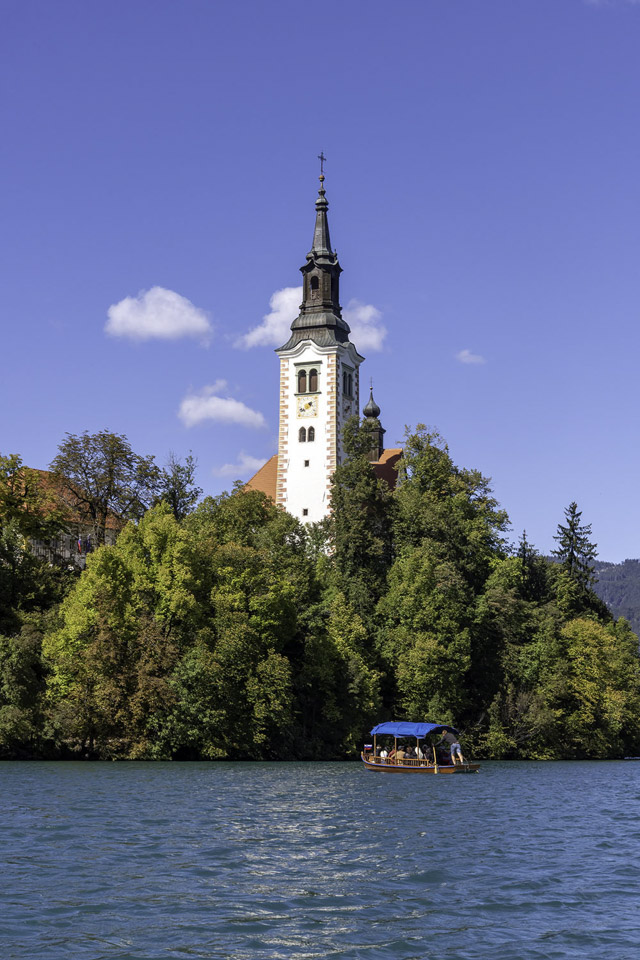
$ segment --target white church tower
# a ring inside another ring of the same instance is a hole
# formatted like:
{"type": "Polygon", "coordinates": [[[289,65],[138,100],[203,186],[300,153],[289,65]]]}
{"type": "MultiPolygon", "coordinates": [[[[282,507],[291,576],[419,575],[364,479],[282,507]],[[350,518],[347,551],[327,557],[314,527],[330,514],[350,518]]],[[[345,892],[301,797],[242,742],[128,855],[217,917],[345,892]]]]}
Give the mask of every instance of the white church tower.
{"type": "Polygon", "coordinates": [[[342,317],[339,299],[339,278],[341,270],[336,253],[331,248],[323,176],[321,172],[319,195],[316,201],[316,219],[312,247],[301,270],[303,277],[303,298],[299,315],[291,325],[291,337],[277,352],[280,359],[279,441],[277,463],[276,503],[304,522],[314,522],[326,517],[330,508],[330,477],[343,458],[342,431],[346,420],[359,413],[359,366],[364,359],[349,340],[350,327],[342,317]]]}

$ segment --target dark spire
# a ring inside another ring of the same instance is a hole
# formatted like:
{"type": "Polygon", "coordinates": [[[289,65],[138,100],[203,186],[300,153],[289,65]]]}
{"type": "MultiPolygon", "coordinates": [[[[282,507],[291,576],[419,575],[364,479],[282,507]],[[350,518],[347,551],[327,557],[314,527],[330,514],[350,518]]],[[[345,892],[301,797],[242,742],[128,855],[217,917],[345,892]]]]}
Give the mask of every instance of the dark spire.
{"type": "Polygon", "coordinates": [[[327,213],[328,209],[328,203],[323,185],[325,177],[322,173],[319,178],[320,182],[319,196],[315,203],[316,209],[316,218],[311,255],[326,257],[332,254],[327,213]]]}
{"type": "MultiPolygon", "coordinates": [[[[349,341],[350,328],[342,316],[339,298],[339,276],[342,271],[336,254],[331,247],[327,212],[328,204],[324,187],[324,173],[321,171],[318,197],[315,202],[316,216],[312,248],[306,257],[306,263],[301,269],[303,276],[303,301],[300,307],[300,313],[291,326],[291,337],[279,350],[287,350],[304,340],[311,340],[322,346],[328,346],[349,341]]],[[[321,164],[326,159],[321,155],[321,164]]]]}

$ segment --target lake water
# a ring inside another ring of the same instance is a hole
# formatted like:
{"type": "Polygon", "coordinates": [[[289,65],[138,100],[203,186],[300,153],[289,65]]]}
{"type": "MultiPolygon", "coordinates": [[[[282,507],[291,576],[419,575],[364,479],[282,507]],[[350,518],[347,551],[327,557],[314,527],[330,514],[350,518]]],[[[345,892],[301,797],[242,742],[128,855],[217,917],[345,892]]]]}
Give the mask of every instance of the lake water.
{"type": "Polygon", "coordinates": [[[1,812],[0,951],[1,960],[151,960],[171,958],[287,958],[362,958],[366,960],[410,960],[568,958],[620,960],[640,957],[640,763],[485,763],[477,775],[449,777],[370,774],[355,763],[92,763],[0,763],[1,812]]]}

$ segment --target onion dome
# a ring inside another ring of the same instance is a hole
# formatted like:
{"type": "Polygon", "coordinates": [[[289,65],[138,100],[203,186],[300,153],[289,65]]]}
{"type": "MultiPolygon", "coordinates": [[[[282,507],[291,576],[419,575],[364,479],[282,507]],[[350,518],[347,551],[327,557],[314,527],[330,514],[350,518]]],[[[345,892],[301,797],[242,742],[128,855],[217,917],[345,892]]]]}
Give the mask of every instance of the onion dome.
{"type": "Polygon", "coordinates": [[[381,411],[380,408],[375,401],[373,397],[373,393],[371,388],[370,392],[370,396],[369,400],[363,410],[364,416],[368,419],[377,419],[379,416],[381,411]]]}

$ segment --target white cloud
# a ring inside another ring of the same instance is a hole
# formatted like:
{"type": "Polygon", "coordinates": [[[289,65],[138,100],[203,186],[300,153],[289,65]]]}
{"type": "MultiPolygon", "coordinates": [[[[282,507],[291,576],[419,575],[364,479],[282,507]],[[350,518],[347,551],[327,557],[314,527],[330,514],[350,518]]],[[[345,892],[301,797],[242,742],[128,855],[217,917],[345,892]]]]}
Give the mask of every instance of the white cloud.
{"type": "Polygon", "coordinates": [[[242,479],[247,476],[255,474],[266,462],[267,458],[256,458],[241,451],[239,455],[237,464],[225,464],[221,467],[213,470],[213,474],[217,476],[229,476],[242,479]]]}
{"type": "Polygon", "coordinates": [[[178,415],[188,428],[207,420],[214,420],[222,423],[233,424],[254,428],[261,428],[266,427],[266,421],[262,413],[251,409],[241,402],[230,397],[221,397],[216,395],[227,390],[227,383],[223,380],[217,380],[213,385],[205,386],[198,394],[190,393],[181,402],[178,415]]]}
{"type": "Polygon", "coordinates": [[[456,359],[463,364],[483,364],[486,362],[484,357],[478,354],[472,353],[469,349],[464,349],[456,354],[456,359]]]}
{"type": "Polygon", "coordinates": [[[156,286],[146,291],[140,291],[137,297],[127,297],[109,307],[105,331],[112,336],[126,337],[138,341],[154,339],[174,340],[183,337],[195,337],[206,343],[211,333],[211,324],[206,313],[177,292],[156,286]]]}
{"type": "Polygon", "coordinates": [[[270,346],[279,347],[288,340],[291,324],[298,314],[302,296],[302,286],[298,287],[287,287],[277,291],[272,295],[269,302],[270,312],[264,316],[261,323],[242,336],[236,341],[235,346],[247,349],[256,346],[270,346]]]}
{"type": "Polygon", "coordinates": [[[352,330],[350,338],[358,350],[369,350],[378,351],[382,350],[384,338],[388,332],[381,322],[382,315],[380,311],[372,305],[362,303],[356,299],[351,299],[342,314],[352,330]]]}
{"type": "MultiPolygon", "coordinates": [[[[247,349],[256,346],[279,346],[288,340],[291,324],[298,314],[302,295],[302,286],[284,288],[275,292],[270,299],[270,313],[264,316],[262,322],[236,341],[235,346],[247,349]]],[[[381,322],[381,313],[376,307],[352,299],[342,313],[351,329],[353,343],[358,349],[380,351],[387,332],[381,322]]]]}

